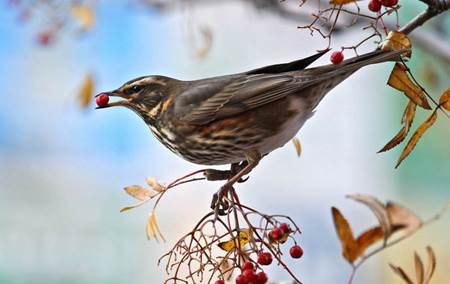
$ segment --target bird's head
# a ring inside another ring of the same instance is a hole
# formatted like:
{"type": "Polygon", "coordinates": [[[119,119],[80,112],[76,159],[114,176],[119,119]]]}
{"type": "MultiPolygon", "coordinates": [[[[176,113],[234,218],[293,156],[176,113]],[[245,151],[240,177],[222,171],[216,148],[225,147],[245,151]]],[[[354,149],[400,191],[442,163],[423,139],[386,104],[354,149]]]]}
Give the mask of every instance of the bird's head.
{"type": "Polygon", "coordinates": [[[175,80],[167,77],[159,76],[145,76],[130,80],[114,91],[100,93],[96,96],[97,98],[98,109],[106,108],[116,106],[124,106],[134,111],[147,122],[155,119],[158,115],[165,97],[168,95],[168,91],[171,89],[173,84],[168,84],[175,80]],[[120,99],[109,102],[109,98],[118,98],[120,99]],[[106,98],[102,103],[100,96],[106,98]]]}

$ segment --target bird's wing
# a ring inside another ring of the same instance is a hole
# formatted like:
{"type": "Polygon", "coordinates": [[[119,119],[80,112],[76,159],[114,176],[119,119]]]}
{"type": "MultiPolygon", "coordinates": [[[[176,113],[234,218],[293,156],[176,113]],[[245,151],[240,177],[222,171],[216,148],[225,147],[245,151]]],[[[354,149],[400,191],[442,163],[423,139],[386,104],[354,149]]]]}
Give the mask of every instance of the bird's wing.
{"type": "Polygon", "coordinates": [[[213,78],[205,80],[194,82],[190,88],[179,95],[174,102],[174,109],[175,113],[180,120],[201,125],[209,122],[238,114],[251,109],[256,108],[280,99],[290,94],[297,92],[301,89],[311,84],[316,78],[309,76],[293,76],[285,73],[283,74],[267,74],[247,75],[213,78]]]}

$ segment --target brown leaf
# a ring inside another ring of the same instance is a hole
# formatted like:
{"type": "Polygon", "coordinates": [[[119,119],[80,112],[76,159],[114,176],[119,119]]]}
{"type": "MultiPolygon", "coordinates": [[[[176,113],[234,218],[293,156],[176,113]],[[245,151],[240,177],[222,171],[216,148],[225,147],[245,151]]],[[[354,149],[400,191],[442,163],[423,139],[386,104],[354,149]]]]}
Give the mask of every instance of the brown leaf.
{"type": "Polygon", "coordinates": [[[128,211],[135,208],[140,206],[146,203],[149,199],[147,199],[133,205],[125,207],[121,209],[120,208],[120,212],[123,212],[128,211]]]}
{"type": "Polygon", "coordinates": [[[157,238],[161,238],[164,242],[165,240],[165,239],[160,230],[159,226],[157,222],[156,216],[156,212],[153,210],[149,215],[148,221],[147,223],[146,230],[147,238],[149,239],[154,238],[158,241],[159,239],[157,238]]]}
{"type": "Polygon", "coordinates": [[[91,29],[95,24],[95,16],[94,12],[91,7],[82,4],[76,3],[72,5],[71,10],[73,16],[77,21],[79,24],[81,31],[87,31],[91,29]]]}
{"type": "Polygon", "coordinates": [[[219,243],[218,246],[223,250],[229,252],[237,247],[241,249],[250,241],[250,230],[248,229],[243,229],[239,231],[239,236],[236,238],[228,240],[229,241],[219,243]],[[238,245],[238,241],[239,239],[239,243],[238,245]]]}
{"type": "Polygon", "coordinates": [[[352,3],[357,1],[355,0],[330,0],[330,2],[328,3],[335,5],[342,5],[352,3]]]}
{"type": "Polygon", "coordinates": [[[391,224],[393,228],[393,231],[397,231],[401,230],[408,234],[412,233],[418,230],[422,226],[422,222],[416,215],[406,208],[395,203],[390,201],[386,204],[386,208],[389,218],[391,224]]]}
{"type": "Polygon", "coordinates": [[[403,92],[408,97],[418,105],[426,109],[431,109],[425,94],[423,90],[412,81],[409,77],[406,70],[407,70],[406,66],[401,63],[396,63],[391,73],[388,81],[388,85],[398,90],[403,92]]]}
{"type": "Polygon", "coordinates": [[[332,214],[336,232],[341,244],[343,257],[349,262],[352,263],[355,261],[358,256],[358,246],[354,238],[352,230],[348,222],[342,214],[336,207],[332,207],[332,214]]]}
{"type": "MultiPolygon", "coordinates": [[[[411,42],[407,35],[401,32],[395,31],[390,31],[388,35],[385,40],[381,44],[380,48],[382,49],[380,50],[391,51],[396,51],[404,49],[411,49],[411,42]]],[[[408,51],[410,52],[403,54],[409,58],[411,57],[411,51],[408,51]]]]}
{"type": "Polygon", "coordinates": [[[430,281],[434,273],[436,266],[436,258],[434,252],[430,246],[428,246],[426,247],[428,258],[428,265],[426,270],[423,284],[428,284],[430,281]]]}
{"type": "Polygon", "coordinates": [[[364,253],[368,247],[377,242],[384,239],[384,232],[382,228],[378,226],[367,230],[362,233],[358,237],[356,241],[358,249],[358,254],[357,252],[358,257],[364,254],[364,253]]]}
{"type": "Polygon", "coordinates": [[[81,107],[84,108],[88,107],[93,97],[94,91],[94,80],[92,74],[87,74],[80,88],[78,95],[78,99],[81,107]]]}
{"type": "Polygon", "coordinates": [[[450,88],[449,88],[442,94],[440,98],[439,105],[441,106],[448,111],[450,111],[450,88]]]}
{"type": "Polygon", "coordinates": [[[402,126],[402,128],[393,139],[392,139],[380,150],[377,152],[379,153],[387,151],[393,148],[402,142],[406,137],[409,131],[415,116],[416,110],[416,106],[417,106],[411,99],[405,109],[402,119],[403,128],[402,126]]]}
{"type": "Polygon", "coordinates": [[[300,141],[297,137],[295,137],[292,139],[292,143],[293,143],[298,157],[300,157],[302,150],[301,146],[300,141]]]}
{"type": "Polygon", "coordinates": [[[129,186],[124,188],[125,191],[131,196],[141,201],[147,200],[152,197],[152,194],[150,190],[146,189],[141,186],[135,185],[131,186],[129,186]]]}
{"type": "Polygon", "coordinates": [[[383,203],[374,197],[368,195],[358,194],[354,194],[346,196],[351,199],[364,204],[370,208],[377,218],[382,229],[384,233],[384,238],[385,240],[392,234],[392,229],[391,222],[389,218],[388,213],[383,203]]]}
{"type": "Polygon", "coordinates": [[[422,136],[435,122],[437,118],[437,108],[428,119],[421,124],[410,139],[402,152],[395,168],[399,168],[398,167],[401,163],[412,151],[422,136]]]}
{"type": "Polygon", "coordinates": [[[414,283],[411,279],[404,271],[401,267],[392,265],[393,264],[389,264],[392,270],[399,276],[408,284],[414,284],[414,283]]]}

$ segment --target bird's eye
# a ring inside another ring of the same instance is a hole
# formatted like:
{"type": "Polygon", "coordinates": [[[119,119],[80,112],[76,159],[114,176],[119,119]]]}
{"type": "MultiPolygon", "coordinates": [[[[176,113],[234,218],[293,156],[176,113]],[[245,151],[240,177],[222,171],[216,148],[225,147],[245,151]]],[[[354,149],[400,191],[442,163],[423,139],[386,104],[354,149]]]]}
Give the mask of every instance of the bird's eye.
{"type": "Polygon", "coordinates": [[[138,92],[142,90],[142,86],[138,85],[134,85],[131,89],[133,93],[134,93],[138,92]]]}

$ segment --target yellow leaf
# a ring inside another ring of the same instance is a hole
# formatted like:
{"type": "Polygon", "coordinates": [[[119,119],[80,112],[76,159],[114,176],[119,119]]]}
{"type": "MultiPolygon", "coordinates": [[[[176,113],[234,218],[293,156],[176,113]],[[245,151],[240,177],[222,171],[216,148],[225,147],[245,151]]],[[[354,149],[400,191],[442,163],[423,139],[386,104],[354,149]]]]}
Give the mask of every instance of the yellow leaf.
{"type": "MultiPolygon", "coordinates": [[[[404,33],[396,31],[390,31],[388,35],[385,40],[381,44],[380,48],[382,49],[380,50],[391,51],[396,51],[406,49],[411,49],[411,42],[410,40],[404,33]]],[[[411,51],[408,52],[403,54],[409,58],[411,57],[411,51]]]]}
{"type": "Polygon", "coordinates": [[[364,254],[364,253],[368,247],[377,242],[384,239],[384,233],[383,229],[379,226],[371,228],[365,231],[360,235],[358,237],[356,240],[358,250],[357,255],[358,257],[364,254]]]}
{"type": "Polygon", "coordinates": [[[400,63],[396,63],[391,73],[388,81],[388,85],[398,90],[403,92],[408,97],[416,104],[426,109],[431,109],[425,94],[423,90],[412,81],[409,77],[406,70],[406,66],[400,63]]]}
{"type": "Polygon", "coordinates": [[[162,192],[165,191],[165,187],[156,181],[156,179],[152,177],[148,177],[146,181],[149,186],[153,189],[158,192],[162,192]]]}
{"type": "Polygon", "coordinates": [[[152,196],[152,192],[149,190],[137,185],[132,185],[134,186],[129,186],[124,188],[125,192],[129,194],[131,196],[141,201],[147,200],[151,198],[152,196]]]}
{"type": "Polygon", "coordinates": [[[434,252],[430,246],[428,246],[426,247],[428,258],[428,265],[426,270],[423,284],[428,284],[430,281],[434,273],[436,266],[436,257],[434,253],[434,252]]]}
{"type": "Polygon", "coordinates": [[[414,254],[415,269],[416,275],[416,280],[418,284],[423,284],[424,278],[424,268],[423,263],[416,251],[414,254]]]}
{"type": "Polygon", "coordinates": [[[342,249],[342,255],[348,262],[353,263],[358,256],[358,249],[356,241],[354,238],[352,230],[348,222],[342,214],[336,207],[332,207],[332,214],[336,232],[340,241],[342,249]]]}
{"type": "Polygon", "coordinates": [[[429,118],[420,125],[408,142],[406,146],[402,152],[400,157],[397,163],[396,168],[400,165],[403,160],[409,155],[416,145],[422,136],[435,122],[437,118],[437,110],[435,110],[429,118]]]}
{"type": "Polygon", "coordinates": [[[388,213],[389,219],[394,231],[403,230],[406,234],[410,234],[418,230],[422,226],[422,222],[416,215],[406,208],[391,201],[386,204],[386,209],[388,213]]]}
{"type": "Polygon", "coordinates": [[[300,140],[296,137],[295,136],[292,140],[292,144],[293,143],[298,157],[300,157],[302,150],[301,143],[300,145],[300,140]]]}
{"type": "Polygon", "coordinates": [[[417,105],[411,100],[410,100],[405,110],[402,118],[402,122],[403,126],[400,131],[396,134],[396,136],[389,141],[382,149],[377,152],[379,153],[384,152],[389,150],[393,148],[402,142],[406,137],[409,131],[415,116],[416,111],[416,107],[417,105]]]}
{"type": "Polygon", "coordinates": [[[94,80],[92,75],[91,74],[87,74],[80,88],[78,96],[79,102],[81,107],[84,108],[88,107],[93,97],[94,91],[94,80]]]}
{"type": "Polygon", "coordinates": [[[357,1],[355,0],[330,0],[330,2],[328,3],[335,5],[342,5],[352,3],[357,1]]]}
{"type": "Polygon", "coordinates": [[[160,230],[159,226],[157,222],[156,215],[155,211],[154,210],[149,214],[148,223],[147,221],[146,231],[147,237],[148,239],[155,238],[158,242],[158,238],[161,238],[164,242],[165,240],[165,239],[160,230]]]}
{"type": "Polygon", "coordinates": [[[228,252],[233,250],[236,248],[238,248],[242,250],[245,245],[250,241],[250,230],[248,229],[241,229],[239,233],[237,238],[231,239],[225,242],[222,242],[217,245],[223,250],[228,252]]]}
{"type": "Polygon", "coordinates": [[[450,111],[450,88],[444,92],[440,98],[439,105],[441,106],[448,111],[450,111]]]}
{"type": "Polygon", "coordinates": [[[95,24],[95,15],[93,10],[89,6],[81,4],[76,3],[72,5],[71,10],[73,16],[78,22],[82,31],[86,31],[92,28],[95,24]]]}

